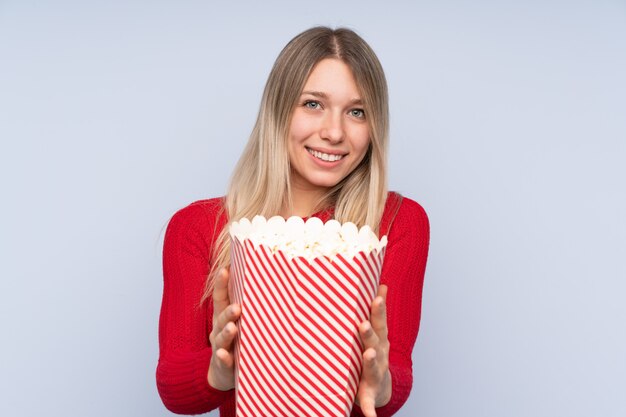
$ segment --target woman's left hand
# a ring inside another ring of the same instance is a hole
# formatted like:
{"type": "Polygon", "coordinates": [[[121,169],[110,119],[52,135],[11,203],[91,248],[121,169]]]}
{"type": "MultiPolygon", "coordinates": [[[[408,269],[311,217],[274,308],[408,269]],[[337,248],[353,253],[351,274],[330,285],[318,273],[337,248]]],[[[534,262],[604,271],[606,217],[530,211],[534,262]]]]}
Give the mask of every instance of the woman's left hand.
{"type": "Polygon", "coordinates": [[[364,347],[363,356],[363,367],[355,403],[359,405],[365,417],[376,417],[375,408],[387,404],[391,398],[391,375],[389,369],[389,345],[387,329],[386,304],[387,285],[381,285],[375,298],[372,303],[370,321],[364,321],[359,327],[360,336],[364,347]]]}

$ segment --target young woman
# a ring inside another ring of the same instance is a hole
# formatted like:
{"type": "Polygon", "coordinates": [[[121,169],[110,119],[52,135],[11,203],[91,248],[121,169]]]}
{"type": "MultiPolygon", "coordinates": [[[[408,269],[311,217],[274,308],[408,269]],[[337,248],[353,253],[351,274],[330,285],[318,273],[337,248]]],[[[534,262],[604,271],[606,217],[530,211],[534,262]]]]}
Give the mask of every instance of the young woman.
{"type": "Polygon", "coordinates": [[[221,198],[198,201],[177,212],[170,221],[165,237],[163,258],[164,290],[160,321],[160,355],[157,371],[157,387],[166,407],[177,414],[199,414],[219,407],[221,417],[235,416],[233,342],[237,335],[241,306],[229,303],[228,292],[230,246],[227,231],[229,221],[260,214],[269,218],[273,215],[330,218],[368,226],[389,239],[381,277],[381,287],[371,306],[371,319],[359,325],[359,333],[364,346],[363,369],[352,416],[391,416],[406,402],[412,385],[411,354],[419,328],[422,287],[429,242],[429,226],[426,214],[418,203],[387,191],[388,102],[386,81],[379,61],[367,43],[351,30],[317,27],[298,34],[280,53],[267,81],[257,121],[245,150],[234,172],[227,195],[221,198]]]}

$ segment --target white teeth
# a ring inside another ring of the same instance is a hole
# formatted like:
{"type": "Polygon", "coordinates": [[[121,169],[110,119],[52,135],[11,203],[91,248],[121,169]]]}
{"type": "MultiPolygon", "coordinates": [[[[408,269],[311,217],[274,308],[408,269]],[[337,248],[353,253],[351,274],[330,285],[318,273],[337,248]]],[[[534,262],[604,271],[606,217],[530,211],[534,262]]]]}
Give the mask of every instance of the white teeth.
{"type": "Polygon", "coordinates": [[[337,161],[343,158],[344,155],[330,154],[325,153],[310,149],[311,148],[306,148],[308,152],[317,158],[323,160],[323,161],[332,162],[337,161]]]}

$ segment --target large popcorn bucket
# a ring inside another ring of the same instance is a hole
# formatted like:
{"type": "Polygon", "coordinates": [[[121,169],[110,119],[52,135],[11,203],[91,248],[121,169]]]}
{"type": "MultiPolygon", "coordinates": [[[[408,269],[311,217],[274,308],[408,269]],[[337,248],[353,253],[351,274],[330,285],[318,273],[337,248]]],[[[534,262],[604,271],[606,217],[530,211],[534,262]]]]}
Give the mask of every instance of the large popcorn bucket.
{"type": "Polygon", "coordinates": [[[237,379],[236,386],[237,417],[280,416],[349,416],[355,399],[362,367],[362,346],[358,332],[358,325],[369,318],[371,303],[377,292],[385,247],[346,255],[305,257],[297,256],[248,239],[241,239],[231,234],[231,301],[241,304],[242,311],[239,323],[239,335],[235,346],[237,379]]]}

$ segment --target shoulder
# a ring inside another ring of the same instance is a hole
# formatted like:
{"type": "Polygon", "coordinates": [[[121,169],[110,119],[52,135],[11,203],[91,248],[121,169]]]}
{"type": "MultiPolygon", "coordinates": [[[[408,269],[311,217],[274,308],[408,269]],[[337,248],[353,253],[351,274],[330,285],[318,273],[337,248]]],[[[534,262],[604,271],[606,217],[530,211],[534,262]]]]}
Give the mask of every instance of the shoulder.
{"type": "Polygon", "coordinates": [[[226,216],[223,203],[225,199],[222,197],[196,201],[177,211],[171,218],[168,224],[165,238],[166,242],[173,239],[196,240],[209,244],[219,232],[226,222],[226,216]]]}
{"type": "Polygon", "coordinates": [[[396,192],[389,192],[386,203],[385,208],[381,222],[381,229],[383,228],[389,233],[404,231],[416,233],[429,233],[429,220],[426,212],[422,205],[410,198],[402,195],[396,192]]]}
{"type": "Polygon", "coordinates": [[[178,210],[172,217],[170,221],[170,225],[185,224],[193,224],[214,223],[216,219],[222,216],[224,212],[223,203],[223,197],[219,197],[217,198],[206,199],[196,201],[178,210]]]}
{"type": "Polygon", "coordinates": [[[410,219],[413,221],[419,221],[428,223],[428,216],[425,210],[421,204],[410,198],[403,196],[399,196],[402,200],[398,211],[398,215],[399,219],[410,219]]]}

